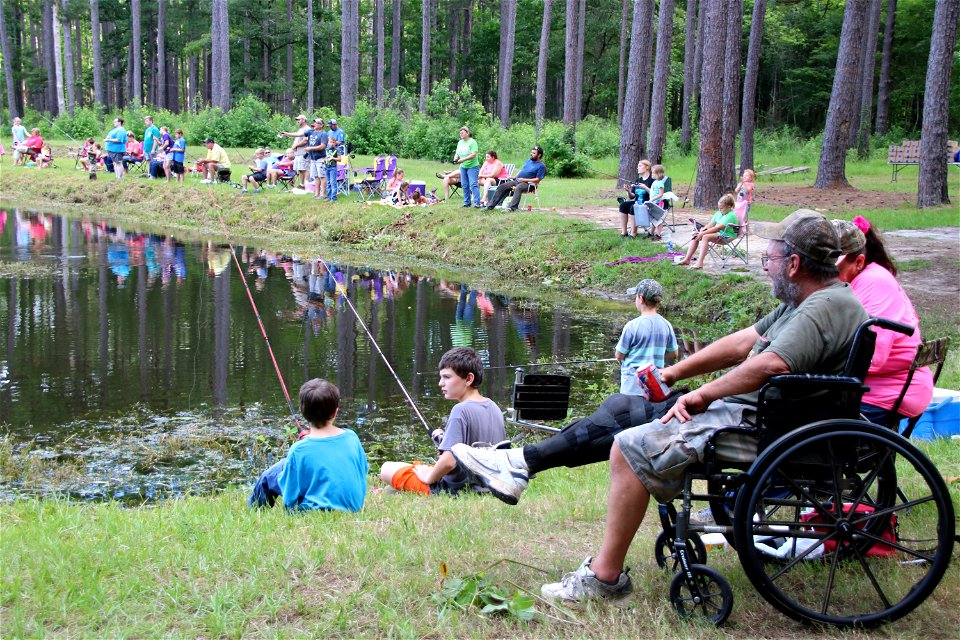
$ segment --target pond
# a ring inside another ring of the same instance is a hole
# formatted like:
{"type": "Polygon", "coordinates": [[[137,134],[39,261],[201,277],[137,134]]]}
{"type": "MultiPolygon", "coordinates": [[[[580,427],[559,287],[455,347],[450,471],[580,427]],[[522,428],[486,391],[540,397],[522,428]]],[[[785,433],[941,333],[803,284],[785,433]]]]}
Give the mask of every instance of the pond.
{"type": "MultiPolygon", "coordinates": [[[[176,234],[119,227],[101,218],[68,217],[9,209],[0,213],[0,314],[0,498],[58,493],[77,499],[121,499],[135,503],[171,496],[208,493],[226,486],[252,482],[256,473],[284,452],[294,424],[243,282],[247,283],[293,400],[301,383],[315,376],[329,379],[340,388],[343,403],[337,424],[357,430],[374,467],[383,460],[432,455],[426,432],[347,302],[348,297],[432,428],[441,426],[450,406],[438,391],[436,368],[442,354],[454,345],[477,348],[488,367],[481,390],[503,407],[509,406],[515,365],[547,360],[558,361],[611,357],[622,324],[635,312],[631,303],[600,305],[585,300],[485,290],[438,276],[336,263],[326,256],[287,255],[249,246],[236,246],[241,276],[223,239],[186,239],[176,234]]],[[[574,404],[582,416],[596,405],[598,393],[613,387],[618,374],[612,363],[575,366],[574,404]]]]}

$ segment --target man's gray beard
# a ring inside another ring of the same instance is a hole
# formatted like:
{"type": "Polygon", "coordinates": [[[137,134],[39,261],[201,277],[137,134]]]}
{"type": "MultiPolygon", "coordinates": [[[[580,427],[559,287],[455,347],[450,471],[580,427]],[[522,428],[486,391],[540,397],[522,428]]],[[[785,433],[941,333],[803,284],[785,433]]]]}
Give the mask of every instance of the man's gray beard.
{"type": "Polygon", "coordinates": [[[785,259],[781,261],[779,270],[773,279],[772,290],[774,297],[791,307],[796,307],[800,296],[800,287],[797,283],[790,281],[786,273],[789,264],[789,260],[785,259]]]}

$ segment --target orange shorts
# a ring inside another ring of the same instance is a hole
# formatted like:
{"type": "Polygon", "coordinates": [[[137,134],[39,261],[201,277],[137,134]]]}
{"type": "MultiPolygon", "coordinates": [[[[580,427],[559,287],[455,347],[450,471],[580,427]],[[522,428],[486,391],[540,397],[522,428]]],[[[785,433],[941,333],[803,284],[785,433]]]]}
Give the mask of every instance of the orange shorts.
{"type": "Polygon", "coordinates": [[[421,480],[414,471],[414,467],[422,465],[420,461],[415,461],[414,463],[399,470],[391,477],[391,486],[398,491],[404,491],[417,492],[430,495],[430,486],[421,480]]]}

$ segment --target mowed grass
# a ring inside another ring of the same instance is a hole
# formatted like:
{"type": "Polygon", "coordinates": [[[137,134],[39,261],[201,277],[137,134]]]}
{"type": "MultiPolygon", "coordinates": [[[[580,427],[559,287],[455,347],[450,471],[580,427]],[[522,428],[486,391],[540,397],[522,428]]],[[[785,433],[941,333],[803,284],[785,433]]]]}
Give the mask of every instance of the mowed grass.
{"type": "MultiPolygon", "coordinates": [[[[369,496],[363,513],[288,513],[281,509],[254,511],[245,506],[246,489],[238,488],[215,497],[183,499],[129,510],[116,504],[74,504],[56,500],[26,501],[0,506],[0,613],[3,637],[387,637],[676,638],[772,637],[807,638],[812,630],[779,614],[758,595],[742,572],[734,550],[711,550],[709,562],[731,581],[736,595],[733,616],[723,629],[679,621],[667,599],[671,576],[655,567],[652,546],[658,529],[653,509],[627,557],[637,594],[621,609],[599,605],[556,610],[538,600],[536,620],[525,622],[441,606],[431,597],[441,588],[443,563],[452,579],[483,570],[488,580],[508,594],[518,590],[539,595],[540,584],[556,580],[598,549],[605,518],[608,464],[582,468],[550,470],[534,480],[517,507],[509,507],[490,497],[369,496]]],[[[960,626],[960,577],[953,566],[933,596],[910,617],[872,632],[855,632],[858,637],[951,638],[960,626]]],[[[960,475],[960,457],[957,446],[947,441],[921,445],[948,476],[960,475]]],[[[850,637],[850,633],[828,628],[816,633],[823,638],[850,637]]]]}

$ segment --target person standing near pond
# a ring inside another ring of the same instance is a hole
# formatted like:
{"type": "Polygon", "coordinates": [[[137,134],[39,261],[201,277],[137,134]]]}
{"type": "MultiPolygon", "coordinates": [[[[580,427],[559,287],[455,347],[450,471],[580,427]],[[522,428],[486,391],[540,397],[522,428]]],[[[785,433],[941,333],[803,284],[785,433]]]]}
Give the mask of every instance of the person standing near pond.
{"type": "Polygon", "coordinates": [[[286,458],[276,463],[260,476],[247,502],[252,507],[273,506],[277,497],[282,496],[284,506],[292,510],[328,510],[357,512],[363,508],[367,485],[368,462],[362,444],[354,431],[337,427],[333,423],[339,410],[340,394],[336,386],[325,380],[316,378],[304,383],[299,392],[300,412],[310,425],[309,432],[290,448],[286,458]]]}
{"type": "Polygon", "coordinates": [[[470,129],[465,126],[459,130],[460,139],[458,143],[454,157],[454,162],[460,165],[460,178],[464,200],[463,208],[473,207],[480,208],[479,176],[478,143],[472,136],[470,129]]]}
{"type": "Polygon", "coordinates": [[[108,157],[110,159],[116,179],[121,179],[126,172],[123,163],[123,159],[126,152],[127,136],[127,132],[124,126],[124,118],[118,117],[113,120],[114,127],[108,134],[104,140],[108,157]]]}
{"type": "Polygon", "coordinates": [[[159,144],[160,132],[159,128],[155,125],[152,116],[146,116],[144,119],[145,129],[143,137],[143,155],[148,161],[153,159],[154,155],[158,148],[159,144]]]}
{"type": "Polygon", "coordinates": [[[621,376],[620,393],[632,395],[645,395],[640,386],[637,376],[637,370],[652,364],[659,369],[664,369],[666,355],[676,356],[678,349],[675,332],[671,324],[656,311],[663,298],[663,287],[654,279],[643,279],[634,287],[627,290],[628,294],[635,296],[635,306],[641,315],[628,322],[624,327],[615,350],[615,358],[621,362],[621,376]]]}
{"type": "Polygon", "coordinates": [[[25,143],[27,136],[27,130],[22,124],[21,118],[17,117],[13,119],[13,125],[11,128],[12,139],[13,159],[14,165],[18,164],[20,157],[29,150],[25,143]]]}

